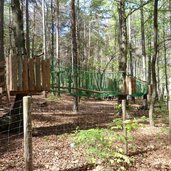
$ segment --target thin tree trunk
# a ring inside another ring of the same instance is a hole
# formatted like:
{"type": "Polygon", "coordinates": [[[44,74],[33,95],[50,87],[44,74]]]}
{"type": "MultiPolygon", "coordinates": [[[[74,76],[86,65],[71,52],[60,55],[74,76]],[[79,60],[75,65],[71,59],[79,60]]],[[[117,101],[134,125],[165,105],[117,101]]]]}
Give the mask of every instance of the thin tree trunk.
{"type": "MultiPolygon", "coordinates": [[[[167,55],[166,42],[164,41],[164,47],[163,45],[164,51],[164,66],[165,80],[165,87],[166,85],[165,89],[166,87],[167,99],[167,108],[168,108],[169,94],[169,89],[168,85],[169,85],[168,81],[168,77],[167,64],[167,55]]],[[[163,38],[165,41],[166,36],[165,35],[165,27],[163,23],[163,38]]]]}
{"type": "Polygon", "coordinates": [[[1,0],[0,3],[0,61],[3,61],[4,59],[4,0],[1,0]]]}
{"type": "Polygon", "coordinates": [[[46,29],[45,16],[45,4],[44,0],[42,0],[42,22],[43,26],[42,31],[43,29],[43,58],[46,59],[46,53],[47,55],[46,46],[46,29]]]}
{"type": "Polygon", "coordinates": [[[76,30],[76,15],[75,4],[75,0],[72,0],[72,40],[73,50],[72,48],[73,54],[73,63],[74,71],[73,75],[74,79],[74,88],[76,88],[75,93],[74,103],[73,108],[73,112],[77,113],[78,111],[78,99],[77,92],[78,94],[77,90],[78,84],[77,66],[78,62],[77,55],[77,45],[76,30]]]}
{"type": "Polygon", "coordinates": [[[53,60],[54,56],[54,11],[53,4],[54,6],[53,1],[54,0],[51,0],[51,31],[52,29],[51,34],[51,57],[53,60]]]}
{"type": "Polygon", "coordinates": [[[27,57],[30,58],[30,39],[29,26],[29,4],[28,0],[26,0],[26,45],[27,53],[27,57]]]}
{"type": "Polygon", "coordinates": [[[58,96],[60,96],[60,52],[59,37],[59,19],[60,21],[59,14],[59,0],[56,0],[56,57],[57,61],[58,73],[58,77],[57,81],[58,87],[58,96]]]}
{"type": "MultiPolygon", "coordinates": [[[[145,35],[144,20],[144,10],[142,5],[141,12],[141,38],[142,52],[143,67],[143,80],[146,81],[146,54],[145,39],[145,35]]],[[[148,108],[147,103],[147,95],[146,93],[143,97],[143,108],[146,109],[148,108]]],[[[141,6],[143,3],[143,1],[141,0],[141,6]]]]}
{"type": "Polygon", "coordinates": [[[148,46],[150,53],[149,51],[148,58],[148,85],[151,85],[151,47],[152,49],[151,44],[151,39],[148,40],[148,44],[149,48],[148,46]]]}
{"type": "Polygon", "coordinates": [[[33,31],[32,36],[32,54],[31,52],[32,59],[34,57],[35,53],[35,42],[36,28],[36,7],[34,7],[33,18],[33,29],[32,33],[33,31]]]}
{"type": "MultiPolygon", "coordinates": [[[[46,29],[45,14],[45,0],[42,0],[42,21],[43,29],[42,27],[43,31],[43,58],[45,61],[47,53],[46,46],[47,48],[46,35],[46,29]]],[[[46,99],[47,95],[46,91],[43,91],[43,95],[46,99]]]]}
{"type": "MultiPolygon", "coordinates": [[[[52,88],[54,85],[55,75],[54,70],[55,66],[54,68],[54,11],[55,13],[54,9],[53,5],[54,7],[53,0],[51,0],[51,28],[50,26],[51,30],[50,28],[51,32],[50,30],[51,34],[51,53],[52,65],[53,69],[52,72],[53,70],[51,77],[52,75],[52,88]]],[[[51,92],[54,94],[55,94],[55,92],[51,92]]]]}
{"type": "Polygon", "coordinates": [[[131,15],[129,15],[128,18],[128,25],[129,29],[128,27],[129,37],[129,49],[130,63],[130,76],[134,77],[133,76],[133,61],[132,57],[133,59],[132,54],[132,44],[131,40],[132,42],[131,35],[131,15]]]}
{"type": "MultiPolygon", "coordinates": [[[[4,61],[5,60],[4,53],[4,0],[2,0],[0,3],[0,62],[4,61]]],[[[5,82],[5,75],[4,75],[0,77],[0,83],[2,83],[0,84],[5,83],[4,85],[4,87],[6,83],[5,82]]],[[[0,66],[0,72],[3,72],[5,70],[4,66],[0,66]]],[[[0,104],[2,104],[2,98],[0,98],[0,104]]]]}
{"type": "MultiPolygon", "coordinates": [[[[144,12],[143,7],[142,5],[141,12],[141,38],[142,52],[143,67],[143,80],[146,81],[146,54],[145,39],[145,35],[144,20],[144,12]]],[[[143,3],[143,1],[141,0],[141,6],[143,3]]]]}
{"type": "Polygon", "coordinates": [[[150,125],[153,126],[154,126],[154,118],[153,120],[154,107],[156,95],[156,87],[157,83],[156,78],[156,71],[155,67],[156,65],[156,61],[158,49],[157,42],[158,44],[157,38],[158,40],[158,0],[155,0],[154,3],[154,52],[152,60],[152,79],[153,83],[152,94],[150,98],[150,104],[149,117],[150,125]]]}
{"type": "Polygon", "coordinates": [[[120,58],[119,63],[119,69],[123,74],[123,93],[126,94],[126,76],[127,60],[127,30],[126,23],[125,6],[125,0],[120,0],[118,3],[119,22],[119,40],[118,38],[119,42],[118,41],[119,45],[120,58]]]}
{"type": "MultiPolygon", "coordinates": [[[[157,96],[158,98],[156,99],[160,100],[161,94],[160,81],[160,67],[159,63],[160,65],[159,60],[159,56],[161,55],[158,55],[157,62],[157,93],[158,91],[157,96]]],[[[160,51],[157,53],[160,54],[160,51]]]]}

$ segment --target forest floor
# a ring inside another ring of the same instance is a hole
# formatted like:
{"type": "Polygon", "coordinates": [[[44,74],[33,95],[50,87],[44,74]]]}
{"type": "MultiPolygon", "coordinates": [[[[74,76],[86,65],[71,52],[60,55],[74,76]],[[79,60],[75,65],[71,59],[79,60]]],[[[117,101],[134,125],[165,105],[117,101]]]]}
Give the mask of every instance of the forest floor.
{"type": "MultiPolygon", "coordinates": [[[[72,113],[72,97],[68,96],[63,96],[58,98],[51,96],[47,99],[44,99],[40,96],[34,96],[33,99],[32,111],[33,139],[32,137],[33,145],[33,167],[35,171],[110,171],[115,170],[102,163],[98,163],[95,165],[90,162],[85,155],[85,148],[77,149],[73,142],[73,134],[77,129],[82,130],[86,130],[90,128],[104,128],[111,124],[112,120],[118,117],[114,109],[117,104],[115,100],[107,101],[88,99],[81,99],[80,106],[80,110],[78,114],[72,113]]],[[[160,170],[167,171],[171,170],[171,145],[168,139],[168,111],[160,106],[157,106],[155,116],[155,127],[150,127],[147,123],[133,132],[132,134],[135,140],[132,145],[134,150],[129,150],[130,157],[134,159],[134,161],[131,166],[125,169],[131,171],[156,171],[160,170]]],[[[0,171],[24,171],[23,146],[23,133],[15,134],[0,134],[0,171]]],[[[148,116],[148,111],[138,110],[141,100],[137,100],[137,104],[131,104],[129,110],[129,115],[132,117],[148,116]]],[[[0,117],[3,113],[1,111],[0,117]]]]}

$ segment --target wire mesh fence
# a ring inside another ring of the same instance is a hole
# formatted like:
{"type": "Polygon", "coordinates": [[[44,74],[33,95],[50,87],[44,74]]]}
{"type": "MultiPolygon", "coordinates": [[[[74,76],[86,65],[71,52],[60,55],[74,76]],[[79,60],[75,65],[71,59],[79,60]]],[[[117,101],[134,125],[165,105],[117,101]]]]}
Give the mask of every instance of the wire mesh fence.
{"type": "Polygon", "coordinates": [[[1,108],[0,116],[0,170],[4,171],[9,170],[13,170],[13,167],[19,168],[23,169],[23,150],[22,146],[23,142],[23,111],[22,100],[18,100],[20,101],[16,101],[12,108],[8,110],[3,110],[5,109],[1,108]],[[17,160],[20,158],[21,158],[21,160],[17,160]]]}
{"type": "MultiPolygon", "coordinates": [[[[92,98],[81,98],[79,104],[79,112],[77,113],[72,112],[73,106],[73,97],[64,95],[60,97],[48,95],[50,96],[45,99],[41,96],[34,96],[32,99],[32,103],[31,108],[28,108],[27,112],[23,112],[25,108],[23,106],[23,100],[20,100],[14,103],[13,107],[7,111],[0,111],[0,171],[21,171],[26,170],[26,157],[32,158],[32,163],[28,161],[29,166],[33,164],[33,170],[40,171],[92,171],[99,170],[103,171],[110,170],[117,170],[117,166],[127,168],[126,163],[131,163],[129,156],[124,155],[123,146],[124,148],[125,137],[122,133],[123,123],[119,122],[122,120],[121,115],[118,117],[118,111],[120,111],[121,106],[118,104],[116,99],[109,100],[105,99],[101,100],[92,98]],[[23,123],[23,119],[26,116],[22,113],[31,113],[30,124],[28,119],[26,124],[23,123]],[[114,120],[121,124],[119,125],[120,131],[115,129],[116,125],[112,122],[114,120]],[[23,124],[25,128],[31,127],[23,133],[23,124]],[[32,149],[29,152],[28,148],[32,149]]],[[[141,136],[137,135],[138,140],[137,143],[142,147],[147,145],[148,141],[142,142],[141,136]]],[[[128,140],[128,146],[133,155],[135,150],[131,144],[131,140],[128,140]]],[[[139,124],[133,119],[126,123],[132,124],[130,128],[139,124]]],[[[134,109],[129,108],[130,116],[134,116],[134,109]]],[[[152,137],[148,137],[149,141],[152,137]]],[[[141,123],[144,120],[140,120],[141,123]]]]}
{"type": "MultiPolygon", "coordinates": [[[[88,133],[83,131],[88,131],[89,137],[94,136],[99,136],[101,130],[109,127],[116,115],[114,115],[114,106],[116,105],[116,101],[99,100],[84,98],[80,99],[79,106],[79,113],[72,113],[73,103],[73,97],[64,95],[60,97],[50,96],[46,100],[38,96],[33,97],[31,110],[32,124],[32,148],[33,170],[50,171],[50,170],[55,171],[93,170],[94,164],[87,157],[85,151],[89,148],[93,148],[99,145],[97,140],[88,146],[84,143],[80,146],[77,145],[75,138],[77,139],[76,135],[82,136],[84,137],[88,133]]],[[[14,170],[21,171],[25,170],[24,155],[24,146],[23,123],[23,110],[22,101],[18,101],[18,107],[11,110],[7,115],[3,115],[6,120],[5,124],[6,124],[5,130],[0,129],[0,170],[14,170]]],[[[3,128],[3,124],[0,124],[1,128],[3,128]]],[[[86,138],[85,141],[87,143],[86,138]]]]}
{"type": "MultiPolygon", "coordinates": [[[[63,97],[53,99],[51,96],[47,101],[43,101],[40,99],[34,99],[33,102],[32,120],[33,122],[33,158],[37,158],[34,161],[34,165],[43,170],[58,170],[62,171],[73,170],[91,170],[92,166],[87,159],[85,155],[83,147],[77,148],[74,138],[75,133],[81,130],[92,130],[95,128],[104,128],[108,127],[116,116],[114,114],[114,101],[99,100],[89,99],[81,99],[79,105],[79,111],[77,114],[72,112],[73,102],[73,97],[69,96],[61,96],[63,97]]],[[[93,145],[96,146],[96,144],[93,145]]]]}

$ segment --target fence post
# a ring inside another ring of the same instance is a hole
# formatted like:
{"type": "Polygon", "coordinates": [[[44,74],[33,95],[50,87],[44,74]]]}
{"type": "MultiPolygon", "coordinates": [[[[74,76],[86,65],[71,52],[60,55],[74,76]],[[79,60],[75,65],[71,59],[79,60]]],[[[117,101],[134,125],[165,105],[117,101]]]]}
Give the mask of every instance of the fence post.
{"type": "Polygon", "coordinates": [[[125,144],[124,151],[126,155],[128,152],[128,146],[127,135],[127,131],[125,122],[126,118],[126,100],[122,100],[122,108],[123,122],[123,128],[125,139],[125,144]]]}
{"type": "Polygon", "coordinates": [[[169,140],[171,143],[171,101],[169,100],[168,104],[169,102],[169,140]]]}
{"type": "Polygon", "coordinates": [[[30,96],[26,96],[24,97],[23,98],[23,115],[24,131],[24,159],[25,171],[32,171],[32,131],[31,114],[31,98],[30,96]]]}

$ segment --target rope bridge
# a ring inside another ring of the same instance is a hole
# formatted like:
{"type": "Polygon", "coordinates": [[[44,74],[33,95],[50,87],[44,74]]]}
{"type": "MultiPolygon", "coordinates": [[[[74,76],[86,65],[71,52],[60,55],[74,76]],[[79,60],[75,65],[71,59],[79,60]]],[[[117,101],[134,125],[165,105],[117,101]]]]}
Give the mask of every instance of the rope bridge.
{"type": "MultiPolygon", "coordinates": [[[[90,69],[77,68],[77,69],[70,67],[62,67],[57,71],[54,70],[53,66],[51,66],[51,91],[54,92],[60,91],[60,93],[68,93],[73,96],[78,96],[83,97],[81,96],[94,97],[100,97],[104,98],[107,97],[111,97],[121,95],[123,94],[123,80],[122,73],[118,72],[111,72],[98,70],[90,69]],[[74,81],[74,77],[77,76],[78,83],[77,88],[75,88],[74,81]],[[77,91],[74,90],[77,89],[77,91]]],[[[147,83],[137,79],[133,78],[127,76],[126,81],[126,94],[131,95],[135,97],[140,97],[148,93],[148,87],[147,83]]]]}

